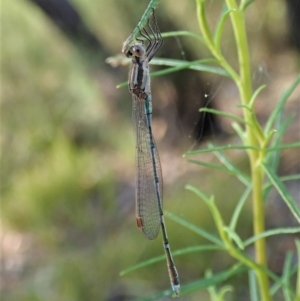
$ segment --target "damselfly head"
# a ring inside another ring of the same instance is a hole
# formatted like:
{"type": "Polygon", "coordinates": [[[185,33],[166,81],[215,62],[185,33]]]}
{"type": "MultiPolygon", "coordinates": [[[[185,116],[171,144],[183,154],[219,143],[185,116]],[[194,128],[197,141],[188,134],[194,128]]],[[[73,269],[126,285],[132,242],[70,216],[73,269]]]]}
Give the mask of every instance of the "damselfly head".
{"type": "Polygon", "coordinates": [[[145,48],[141,45],[135,45],[131,47],[127,54],[128,57],[133,56],[140,58],[143,58],[145,55],[145,48]]]}

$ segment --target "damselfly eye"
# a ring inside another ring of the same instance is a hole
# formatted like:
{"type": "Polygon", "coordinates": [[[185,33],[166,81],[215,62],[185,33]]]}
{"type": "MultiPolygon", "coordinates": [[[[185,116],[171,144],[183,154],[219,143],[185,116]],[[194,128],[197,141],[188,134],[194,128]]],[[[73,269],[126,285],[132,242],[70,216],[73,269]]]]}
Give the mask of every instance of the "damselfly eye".
{"type": "Polygon", "coordinates": [[[140,57],[144,56],[145,52],[145,50],[143,46],[139,45],[136,45],[132,47],[132,51],[134,56],[140,57]]]}

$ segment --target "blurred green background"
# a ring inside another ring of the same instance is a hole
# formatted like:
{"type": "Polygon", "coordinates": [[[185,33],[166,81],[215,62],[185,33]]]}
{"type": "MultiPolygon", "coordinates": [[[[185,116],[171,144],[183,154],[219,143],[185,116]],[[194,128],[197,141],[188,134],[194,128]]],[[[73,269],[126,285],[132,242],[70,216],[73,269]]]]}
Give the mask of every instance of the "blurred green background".
{"type": "MultiPolygon", "coordinates": [[[[70,1],[96,40],[96,44],[77,40],[65,34],[33,1],[25,0],[14,1],[3,0],[1,4],[1,244],[1,294],[4,300],[12,301],[55,300],[132,300],[136,297],[147,296],[169,288],[169,281],[165,262],[160,262],[120,277],[119,272],[130,266],[163,253],[161,237],[152,242],[144,238],[136,227],[134,203],[135,175],[134,143],[131,120],[131,97],[126,88],[116,89],[116,85],[127,80],[128,66],[111,67],[104,62],[106,58],[120,53],[122,44],[137,23],[149,1],[129,0],[74,0],[70,1]]],[[[154,132],[160,153],[164,177],[164,208],[210,231],[215,231],[209,212],[202,202],[184,189],[184,184],[193,184],[210,194],[214,194],[226,220],[230,218],[236,200],[243,188],[234,177],[189,164],[182,156],[184,152],[199,147],[204,136],[202,117],[198,111],[208,93],[215,108],[235,110],[234,105],[239,102],[237,92],[230,81],[210,74],[201,74],[194,71],[183,71],[173,75],[153,79],[152,86],[154,97],[154,132]],[[201,132],[194,133],[197,124],[201,132]]],[[[248,9],[247,20],[253,67],[254,85],[267,83],[269,87],[264,95],[265,104],[258,108],[262,121],[271,110],[283,88],[288,86],[299,71],[298,66],[299,55],[289,39],[289,22],[285,1],[274,0],[264,3],[255,3],[248,9]]],[[[187,30],[199,33],[195,11],[195,1],[162,0],[157,11],[157,18],[162,31],[187,30]]],[[[175,261],[183,284],[203,277],[204,269],[211,268],[217,273],[234,262],[228,256],[217,252],[205,252],[176,257],[175,261]]],[[[206,49],[187,38],[175,39],[167,39],[158,56],[187,60],[205,58],[208,54],[206,49]]],[[[206,241],[166,218],[167,227],[172,250],[198,245],[206,241]]],[[[208,123],[214,143],[236,140],[226,120],[210,119],[208,123]]],[[[232,33],[229,25],[224,32],[224,50],[230,62],[237,66],[232,33]]],[[[251,217],[248,204],[240,223],[240,234],[243,238],[251,234],[251,217]]],[[[208,1],[207,10],[211,24],[215,24],[222,7],[222,1],[208,1]]],[[[247,300],[244,291],[248,281],[243,277],[229,300],[247,300]]],[[[242,169],[247,170],[246,156],[243,152],[229,154],[242,169]]],[[[207,292],[200,291],[192,295],[180,297],[183,300],[208,300],[207,292]]],[[[200,160],[213,160],[211,155],[203,155],[200,160]]],[[[295,139],[293,131],[290,140],[295,139]]]]}

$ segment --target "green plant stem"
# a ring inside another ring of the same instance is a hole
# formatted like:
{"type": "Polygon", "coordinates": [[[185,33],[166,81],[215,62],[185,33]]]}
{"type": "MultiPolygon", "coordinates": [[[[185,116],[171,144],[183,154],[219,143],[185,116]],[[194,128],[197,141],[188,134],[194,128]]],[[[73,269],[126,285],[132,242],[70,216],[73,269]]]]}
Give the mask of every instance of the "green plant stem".
{"type": "MultiPolygon", "coordinates": [[[[225,0],[229,9],[235,9],[231,12],[230,16],[237,45],[240,71],[240,83],[239,90],[241,97],[242,104],[246,105],[250,102],[252,95],[252,88],[249,51],[244,20],[244,14],[238,7],[235,0],[225,0]]],[[[253,217],[254,235],[258,235],[265,231],[264,209],[263,194],[263,189],[262,191],[264,174],[262,167],[262,163],[264,159],[264,151],[262,150],[257,151],[250,149],[248,151],[251,169],[251,175],[253,186],[252,196],[253,212],[253,217]]],[[[255,269],[260,290],[261,298],[264,301],[270,301],[271,297],[269,291],[269,282],[268,277],[265,272],[260,269],[255,269]]],[[[256,262],[263,267],[267,267],[266,248],[266,243],[264,238],[255,241],[256,262]]],[[[261,132],[258,128],[246,125],[247,140],[249,145],[260,146],[257,137],[260,137],[261,132]]],[[[256,124],[256,119],[254,115],[246,109],[243,110],[245,121],[250,124],[256,124]]]]}
{"type": "MultiPolygon", "coordinates": [[[[262,131],[252,110],[246,108],[249,104],[252,98],[253,93],[252,88],[249,52],[244,19],[244,12],[238,6],[235,0],[225,0],[228,10],[230,10],[230,16],[237,47],[239,66],[239,75],[234,71],[223,56],[220,49],[215,45],[206,19],[204,7],[205,0],[197,0],[197,4],[198,19],[201,30],[207,46],[218,61],[228,72],[237,85],[241,98],[242,105],[244,105],[243,110],[244,117],[246,124],[246,133],[244,143],[255,147],[247,149],[251,168],[252,187],[253,221],[254,235],[258,235],[265,231],[263,192],[262,188],[263,184],[264,172],[262,166],[264,160],[265,154],[264,148],[265,144],[264,137],[261,135],[262,131]]],[[[256,274],[259,286],[262,301],[271,301],[271,297],[269,291],[269,279],[263,268],[253,267],[256,274]]],[[[256,263],[262,267],[267,267],[266,252],[266,246],[265,239],[261,238],[255,242],[256,259],[256,263]]],[[[231,249],[231,255],[235,257],[241,257],[236,252],[231,249]]]]}

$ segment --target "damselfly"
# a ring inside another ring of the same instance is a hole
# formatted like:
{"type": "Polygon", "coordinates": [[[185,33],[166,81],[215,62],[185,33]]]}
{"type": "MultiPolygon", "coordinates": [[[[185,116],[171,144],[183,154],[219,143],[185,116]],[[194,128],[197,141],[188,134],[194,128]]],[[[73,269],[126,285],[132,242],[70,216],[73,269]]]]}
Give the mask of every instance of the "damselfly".
{"type": "Polygon", "coordinates": [[[170,281],[174,292],[178,295],[180,288],[179,276],[174,263],[169,245],[163,213],[162,202],[162,195],[163,185],[162,172],[158,153],[152,131],[152,101],[150,85],[149,63],[155,54],[162,45],[163,41],[153,11],[152,15],[148,20],[148,24],[139,32],[148,43],[147,48],[144,44],[143,40],[137,38],[137,43],[124,51],[127,57],[132,57],[132,63],[129,74],[129,90],[132,95],[133,103],[133,120],[135,132],[136,152],[136,214],[137,224],[147,238],[151,240],[156,238],[161,227],[162,230],[163,244],[165,251],[169,273],[170,281]]]}

